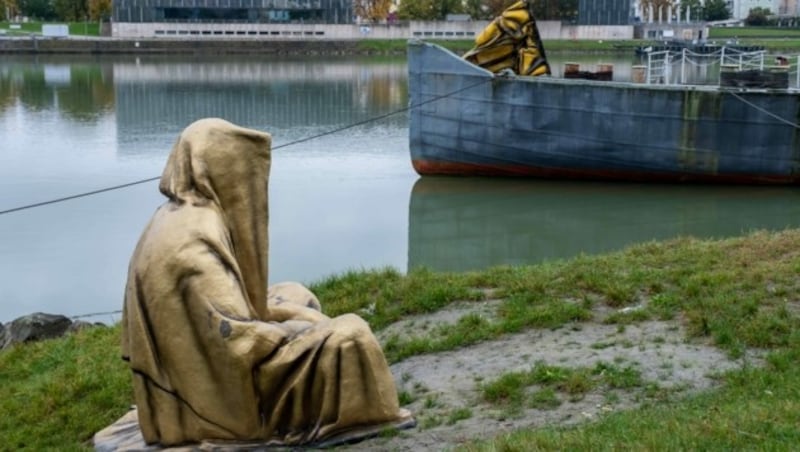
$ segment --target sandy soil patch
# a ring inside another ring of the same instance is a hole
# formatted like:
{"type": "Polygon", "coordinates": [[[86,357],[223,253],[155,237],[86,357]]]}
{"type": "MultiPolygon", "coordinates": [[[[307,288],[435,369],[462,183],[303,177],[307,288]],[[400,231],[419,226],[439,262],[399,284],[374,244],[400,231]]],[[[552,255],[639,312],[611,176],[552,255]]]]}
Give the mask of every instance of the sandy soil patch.
{"type": "MultiPolygon", "coordinates": [[[[418,426],[391,438],[378,438],[349,447],[353,449],[386,450],[444,450],[473,439],[489,439],[503,432],[521,428],[595,420],[609,413],[637,406],[645,401],[644,388],[622,389],[594,389],[576,401],[559,394],[563,403],[552,409],[525,408],[513,413],[482,401],[479,390],[481,384],[507,372],[529,370],[537,362],[564,367],[593,367],[599,362],[636,367],[646,384],[677,396],[711,388],[715,383],[714,374],[761,361],[756,352],[748,352],[744,358],[732,360],[723,352],[703,341],[688,341],[679,321],[648,321],[623,327],[592,322],[571,324],[556,330],[532,330],[453,351],[412,357],[391,366],[399,389],[412,397],[413,402],[405,406],[417,416],[418,426]],[[454,414],[469,409],[471,417],[453,422],[454,414]]],[[[491,317],[499,301],[493,300],[481,303],[462,303],[427,316],[417,316],[392,325],[378,335],[382,339],[412,331],[422,334],[439,326],[456,322],[463,315],[474,313],[491,317]]],[[[598,312],[599,318],[608,312],[598,312]]]]}

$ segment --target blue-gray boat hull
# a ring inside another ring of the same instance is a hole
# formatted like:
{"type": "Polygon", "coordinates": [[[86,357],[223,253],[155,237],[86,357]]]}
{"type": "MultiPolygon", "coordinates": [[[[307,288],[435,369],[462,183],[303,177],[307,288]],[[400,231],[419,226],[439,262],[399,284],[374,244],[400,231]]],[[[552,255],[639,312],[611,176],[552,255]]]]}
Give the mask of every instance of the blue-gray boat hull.
{"type": "Polygon", "coordinates": [[[565,79],[496,76],[433,44],[414,41],[409,43],[410,145],[412,163],[419,174],[497,175],[653,181],[683,181],[741,183],[800,183],[800,129],[796,125],[800,116],[800,95],[794,90],[736,90],[696,86],[672,86],[565,79]]]}

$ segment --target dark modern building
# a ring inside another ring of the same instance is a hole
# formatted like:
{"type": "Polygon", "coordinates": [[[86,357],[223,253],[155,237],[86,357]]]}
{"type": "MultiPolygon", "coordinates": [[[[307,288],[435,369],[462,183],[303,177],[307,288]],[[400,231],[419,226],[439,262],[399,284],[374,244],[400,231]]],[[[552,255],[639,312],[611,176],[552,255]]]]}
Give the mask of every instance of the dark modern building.
{"type": "Polygon", "coordinates": [[[631,0],[579,0],[578,21],[578,25],[630,25],[632,16],[631,0]]]}
{"type": "Polygon", "coordinates": [[[180,22],[251,23],[314,23],[345,24],[353,22],[352,0],[113,0],[113,20],[117,22],[134,23],[161,22],[180,22]]]}

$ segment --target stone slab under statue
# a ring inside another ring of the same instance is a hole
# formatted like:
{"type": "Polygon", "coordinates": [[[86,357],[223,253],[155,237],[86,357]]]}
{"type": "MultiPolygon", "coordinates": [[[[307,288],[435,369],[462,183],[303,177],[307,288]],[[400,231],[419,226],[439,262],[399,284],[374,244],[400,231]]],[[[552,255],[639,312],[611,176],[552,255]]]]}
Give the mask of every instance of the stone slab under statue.
{"type": "Polygon", "coordinates": [[[351,314],[330,318],[321,313],[319,300],[299,283],[284,283],[268,287],[268,185],[271,138],[268,134],[240,127],[220,119],[203,119],[185,128],[172,150],[160,182],[160,190],[169,200],[157,209],[138,242],[130,263],[122,319],[122,354],[132,371],[136,409],[95,436],[95,448],[105,450],[202,444],[233,446],[327,446],[373,436],[386,429],[411,427],[416,423],[409,412],[399,407],[395,384],[381,349],[369,327],[360,317],[351,314]]]}

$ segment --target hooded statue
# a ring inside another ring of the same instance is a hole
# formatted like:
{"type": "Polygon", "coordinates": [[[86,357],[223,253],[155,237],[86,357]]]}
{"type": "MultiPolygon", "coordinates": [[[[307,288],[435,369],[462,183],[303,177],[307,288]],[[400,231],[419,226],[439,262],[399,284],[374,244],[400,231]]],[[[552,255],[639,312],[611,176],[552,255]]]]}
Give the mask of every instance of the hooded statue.
{"type": "Polygon", "coordinates": [[[140,428],[146,442],[168,446],[207,440],[243,440],[279,445],[326,444],[372,435],[389,426],[402,427],[413,425],[411,414],[399,407],[395,384],[381,349],[367,324],[352,313],[331,319],[321,313],[315,296],[296,282],[267,287],[268,237],[268,185],[271,135],[243,128],[219,119],[203,119],[186,128],[172,150],[160,182],[160,190],[169,200],[158,208],[139,241],[130,262],[122,321],[122,354],[131,367],[140,428]]]}

